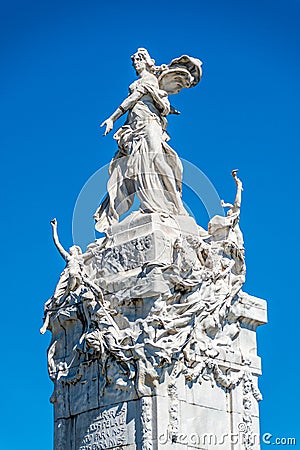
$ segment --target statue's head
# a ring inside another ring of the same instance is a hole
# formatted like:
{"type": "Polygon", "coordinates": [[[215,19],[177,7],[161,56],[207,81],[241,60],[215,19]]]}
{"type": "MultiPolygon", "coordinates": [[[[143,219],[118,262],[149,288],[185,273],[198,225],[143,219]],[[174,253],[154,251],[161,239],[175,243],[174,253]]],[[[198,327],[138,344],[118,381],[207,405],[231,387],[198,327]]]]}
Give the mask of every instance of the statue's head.
{"type": "Polygon", "coordinates": [[[155,60],[151,58],[148,52],[145,48],[138,48],[138,50],[131,56],[133,67],[135,68],[137,75],[141,73],[143,69],[145,69],[150,72],[154,71],[155,65],[155,60]]]}
{"type": "Polygon", "coordinates": [[[82,253],[82,251],[80,247],[76,245],[72,245],[74,246],[71,246],[69,250],[71,256],[72,255],[81,255],[82,253]]]}

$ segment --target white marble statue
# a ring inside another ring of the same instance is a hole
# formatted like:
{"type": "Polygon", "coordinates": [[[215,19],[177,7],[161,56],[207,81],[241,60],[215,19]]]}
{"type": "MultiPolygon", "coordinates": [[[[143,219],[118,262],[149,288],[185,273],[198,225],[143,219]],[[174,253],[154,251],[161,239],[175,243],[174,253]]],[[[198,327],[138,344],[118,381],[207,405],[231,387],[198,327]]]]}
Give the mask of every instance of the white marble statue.
{"type": "Polygon", "coordinates": [[[231,221],[231,232],[228,238],[235,242],[238,248],[243,251],[244,249],[244,242],[242,233],[239,226],[240,211],[241,205],[241,199],[243,188],[242,182],[237,176],[237,169],[232,171],[232,175],[235,181],[237,188],[235,200],[233,205],[230,203],[225,203],[222,199],[221,204],[224,208],[229,208],[226,215],[231,221]]]}
{"type": "Polygon", "coordinates": [[[221,199],[221,205],[225,208],[229,208],[227,212],[225,217],[217,215],[213,217],[210,221],[208,225],[208,231],[212,238],[217,241],[225,239],[234,243],[242,252],[244,248],[243,243],[244,245],[243,238],[239,225],[241,204],[241,194],[243,190],[242,182],[237,176],[237,169],[232,171],[232,175],[235,181],[237,189],[234,204],[226,203],[221,199]]]}
{"type": "MultiPolygon", "coordinates": [[[[243,434],[244,450],[259,450],[249,444],[258,414],[253,400],[261,399],[255,381],[260,369],[256,351],[255,331],[257,326],[266,322],[264,301],[250,296],[242,291],[246,272],[243,237],[239,226],[243,185],[235,170],[231,171],[237,190],[233,204],[222,202],[222,206],[229,209],[225,216],[212,216],[207,232],[188,215],[181,200],[182,167],[177,154],[167,143],[166,116],[177,111],[169,104],[168,95],[196,85],[201,77],[201,61],[187,56],[174,59],[170,64],[157,67],[146,49],[140,48],[131,58],[138,77],[129,88],[129,95],[104,123],[105,135],[111,131],[116,120],[128,112],[126,123],[114,133],[119,148],[111,163],[106,198],[95,213],[96,229],[107,234],[89,245],[85,254],[76,244],[66,251],[58,238],[56,218],[51,221],[53,241],[66,264],[53,295],[45,304],[43,334],[49,329],[53,337],[48,350],[49,374],[54,383],[54,392],[51,399],[55,406],[55,450],[83,450],[111,448],[138,448],[142,450],[161,449],[160,436],[167,431],[170,439],[170,449],[179,439],[181,425],[194,431],[193,436],[205,434],[220,424],[219,434],[223,436],[237,429],[243,434]],[[131,208],[135,194],[140,202],[140,212],[135,211],[119,223],[119,217],[131,208]]],[[[182,448],[216,448],[200,444],[190,446],[185,443],[182,448]]],[[[225,442],[222,450],[229,448],[225,442]]]]}
{"type": "Polygon", "coordinates": [[[70,246],[69,252],[65,250],[61,243],[60,243],[57,231],[57,221],[55,218],[51,221],[53,241],[59,252],[66,262],[66,266],[60,276],[60,278],[53,295],[45,304],[45,320],[43,326],[40,331],[43,335],[46,331],[49,323],[49,310],[61,306],[67,298],[71,292],[76,290],[82,283],[83,260],[82,251],[80,247],[76,245],[70,246]]]}
{"type": "MultiPolygon", "coordinates": [[[[201,238],[195,223],[194,231],[173,230],[169,239],[164,233],[162,242],[158,228],[152,235],[143,220],[150,221],[153,214],[136,216],[137,223],[120,246],[114,242],[115,236],[105,238],[105,244],[96,241],[88,247],[87,253],[82,254],[80,249],[74,245],[68,253],[60,244],[57,233],[57,223],[55,219],[51,222],[54,242],[67,264],[62,273],[54,294],[45,306],[45,323],[40,332],[46,332],[53,311],[63,310],[69,307],[71,294],[76,297],[72,304],[78,307],[81,311],[77,318],[80,322],[84,316],[77,350],[96,359],[111,356],[129,372],[133,370],[140,374],[135,379],[136,389],[145,391],[140,382],[146,372],[150,373],[155,367],[160,369],[151,378],[159,377],[161,368],[171,365],[174,351],[185,346],[185,359],[193,358],[193,341],[201,338],[201,355],[219,354],[219,346],[230,346],[230,337],[239,333],[239,325],[236,318],[232,319],[230,311],[245,280],[245,270],[243,240],[238,224],[240,215],[242,183],[234,170],[232,174],[237,187],[234,205],[222,203],[224,207],[230,207],[226,217],[216,216],[210,220],[208,228],[209,234],[201,238]],[[133,299],[151,298],[152,306],[143,320],[137,319],[135,326],[129,326],[126,318],[127,310],[133,299]],[[161,247],[163,241],[166,249],[151,261],[150,254],[155,255],[153,246],[161,247]],[[193,322],[198,325],[193,329],[193,322]],[[142,348],[138,342],[143,342],[142,348]]],[[[165,231],[167,217],[156,214],[159,226],[165,231]]],[[[102,213],[108,214],[111,206],[109,194],[107,200],[107,210],[102,208],[102,213]]],[[[183,219],[187,224],[194,220],[186,215],[183,219]]],[[[125,160],[127,169],[130,157],[125,160]]]]}
{"type": "Polygon", "coordinates": [[[169,104],[168,93],[177,93],[181,88],[193,86],[199,82],[201,77],[201,61],[187,56],[183,56],[174,60],[168,65],[157,67],[146,49],[140,47],[132,57],[132,63],[139,78],[129,86],[129,94],[113,114],[101,124],[105,129],[104,136],[111,131],[115,121],[128,112],[125,124],[115,133],[114,137],[118,144],[118,151],[110,166],[110,177],[107,188],[107,196],[95,214],[96,229],[101,232],[106,231],[109,225],[118,221],[120,215],[128,211],[132,205],[136,194],[140,203],[141,212],[160,212],[166,214],[187,215],[181,199],[182,165],[176,153],[168,144],[169,137],[166,132],[166,115],[179,113],[169,104]]]}
{"type": "Polygon", "coordinates": [[[45,333],[49,324],[49,320],[51,311],[56,311],[64,305],[71,293],[73,293],[81,288],[85,286],[91,291],[99,304],[103,302],[101,289],[88,277],[85,268],[85,263],[91,256],[91,252],[83,254],[81,248],[76,245],[71,246],[68,253],[62,245],[59,239],[57,229],[57,221],[55,217],[50,223],[52,228],[52,235],[54,243],[60,254],[66,262],[66,266],[61,274],[53,295],[45,304],[44,309],[44,323],[40,330],[41,334],[45,333]]]}

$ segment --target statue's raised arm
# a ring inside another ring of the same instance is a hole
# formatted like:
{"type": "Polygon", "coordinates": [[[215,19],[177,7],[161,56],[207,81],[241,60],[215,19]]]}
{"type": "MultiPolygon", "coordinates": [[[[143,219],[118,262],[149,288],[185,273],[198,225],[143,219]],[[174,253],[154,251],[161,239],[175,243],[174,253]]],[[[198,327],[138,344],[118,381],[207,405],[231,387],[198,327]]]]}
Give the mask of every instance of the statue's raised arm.
{"type": "Polygon", "coordinates": [[[123,114],[128,113],[125,124],[115,133],[114,137],[118,144],[118,151],[110,166],[110,177],[107,188],[108,194],[103,202],[95,213],[96,229],[101,232],[106,232],[108,227],[119,220],[119,216],[125,213],[132,207],[135,193],[140,201],[140,210],[145,213],[160,212],[165,214],[186,215],[181,199],[182,166],[177,154],[167,143],[169,138],[166,132],[167,123],[166,116],[171,113],[179,114],[169,103],[168,94],[178,93],[184,87],[189,88],[195,86],[200,80],[202,74],[201,61],[185,55],[171,61],[169,65],[156,66],[146,49],[140,47],[135,54],[131,57],[133,66],[138,77],[129,87],[129,95],[110,116],[100,125],[105,127],[104,135],[108,134],[112,129],[115,123],[123,114]]]}
{"type": "Polygon", "coordinates": [[[57,221],[55,217],[54,219],[50,221],[50,222],[52,229],[52,235],[54,243],[58,250],[61,255],[65,261],[68,261],[69,257],[69,253],[66,251],[62,245],[59,240],[57,229],[57,221]]]}
{"type": "Polygon", "coordinates": [[[237,176],[237,169],[236,169],[232,171],[232,175],[235,181],[237,189],[236,194],[236,195],[233,207],[233,212],[239,212],[240,210],[242,198],[242,194],[243,188],[242,182],[237,176]]]}
{"type": "Polygon", "coordinates": [[[227,216],[231,216],[232,214],[239,215],[241,206],[242,196],[243,187],[242,182],[237,176],[238,169],[234,169],[231,173],[232,177],[233,177],[236,184],[236,194],[234,202],[234,204],[224,202],[224,200],[221,200],[221,206],[224,208],[230,208],[227,212],[227,216]]]}

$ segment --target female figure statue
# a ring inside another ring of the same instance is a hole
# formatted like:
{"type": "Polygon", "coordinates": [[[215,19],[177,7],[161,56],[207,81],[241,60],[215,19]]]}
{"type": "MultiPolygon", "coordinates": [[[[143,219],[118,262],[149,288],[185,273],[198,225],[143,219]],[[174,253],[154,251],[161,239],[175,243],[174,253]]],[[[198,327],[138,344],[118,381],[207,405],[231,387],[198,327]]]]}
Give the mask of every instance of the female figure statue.
{"type": "Polygon", "coordinates": [[[166,116],[171,113],[179,114],[169,103],[168,94],[178,92],[184,87],[192,87],[200,81],[201,75],[201,61],[187,56],[183,56],[174,60],[168,65],[157,67],[146,49],[139,48],[132,58],[132,63],[139,78],[130,85],[128,96],[111,116],[101,124],[105,129],[104,136],[112,130],[115,121],[128,111],[126,123],[115,133],[114,137],[118,144],[118,151],[112,161],[109,170],[110,177],[107,185],[108,194],[94,215],[96,222],[96,229],[104,233],[111,224],[117,222],[120,216],[129,210],[133,203],[135,193],[140,201],[140,210],[146,213],[157,212],[173,215],[187,215],[181,199],[182,165],[176,153],[168,144],[169,137],[166,132],[167,121],[166,116]]]}
{"type": "MultiPolygon", "coordinates": [[[[90,252],[83,254],[81,248],[76,245],[70,247],[69,252],[64,248],[59,239],[58,234],[56,217],[50,222],[52,229],[52,236],[55,245],[61,255],[66,262],[66,266],[61,274],[54,293],[51,298],[46,301],[44,308],[44,323],[40,330],[40,334],[45,334],[49,324],[51,312],[55,311],[64,306],[70,294],[74,292],[81,287],[87,287],[94,295],[94,299],[110,324],[112,323],[112,319],[109,314],[108,306],[104,304],[104,300],[101,288],[91,280],[89,278],[85,270],[85,261],[90,258],[91,254],[90,252]]],[[[86,315],[86,321],[89,322],[89,315],[86,313],[87,309],[84,303],[83,308],[86,315]]]]}
{"type": "Polygon", "coordinates": [[[230,242],[240,251],[243,257],[244,251],[244,245],[243,236],[239,226],[240,214],[243,188],[242,181],[238,178],[237,173],[238,169],[232,170],[232,176],[235,182],[236,186],[236,194],[234,204],[226,203],[221,199],[221,206],[224,208],[229,208],[226,214],[226,217],[224,217],[217,215],[213,217],[210,221],[208,225],[208,232],[211,236],[211,239],[215,241],[219,241],[221,240],[230,242]]]}
{"type": "Polygon", "coordinates": [[[82,282],[84,260],[81,248],[78,246],[74,245],[70,247],[69,252],[63,247],[59,240],[57,229],[57,221],[55,218],[50,222],[52,229],[52,235],[54,243],[62,257],[66,262],[66,266],[60,276],[60,278],[53,295],[45,304],[44,311],[45,318],[43,326],[40,330],[41,334],[45,333],[49,324],[50,316],[50,311],[63,305],[70,293],[75,291],[79,287],[81,286],[82,282]]]}

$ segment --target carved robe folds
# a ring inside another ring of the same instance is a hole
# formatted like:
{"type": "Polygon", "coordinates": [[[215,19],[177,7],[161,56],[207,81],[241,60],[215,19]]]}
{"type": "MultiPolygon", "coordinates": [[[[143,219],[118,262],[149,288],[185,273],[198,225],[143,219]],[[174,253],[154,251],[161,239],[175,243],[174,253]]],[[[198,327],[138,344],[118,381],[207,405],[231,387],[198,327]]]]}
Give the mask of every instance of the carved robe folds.
{"type": "Polygon", "coordinates": [[[52,338],[48,354],[50,375],[54,382],[53,402],[55,409],[55,450],[83,450],[112,448],[145,449],[171,449],[176,442],[180,449],[206,448],[203,439],[207,433],[212,434],[218,448],[228,450],[229,443],[224,434],[238,435],[243,449],[259,449],[258,401],[261,397],[257,387],[257,377],[260,373],[260,359],[256,353],[256,326],[266,322],[266,301],[248,295],[241,290],[246,275],[243,255],[227,233],[220,239],[208,234],[189,216],[170,216],[135,212],[123,221],[109,228],[107,240],[97,240],[89,246],[84,256],[85,264],[84,270],[90,281],[69,296],[65,304],[51,312],[50,323],[52,338]]]}

